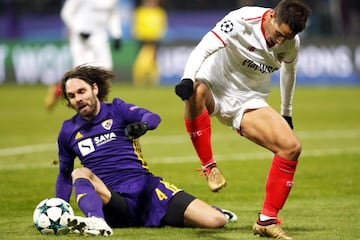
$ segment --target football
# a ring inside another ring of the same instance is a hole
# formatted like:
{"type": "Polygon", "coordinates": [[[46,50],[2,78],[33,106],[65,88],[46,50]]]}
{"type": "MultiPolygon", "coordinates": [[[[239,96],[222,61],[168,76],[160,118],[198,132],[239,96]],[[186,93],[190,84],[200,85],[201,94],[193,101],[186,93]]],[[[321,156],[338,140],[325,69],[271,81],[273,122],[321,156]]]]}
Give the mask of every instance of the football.
{"type": "Polygon", "coordinates": [[[69,232],[67,225],[67,217],[75,214],[74,213],[73,210],[69,203],[59,198],[48,198],[41,201],[36,207],[33,213],[33,220],[35,228],[42,234],[53,234],[58,235],[65,234],[69,232]]]}

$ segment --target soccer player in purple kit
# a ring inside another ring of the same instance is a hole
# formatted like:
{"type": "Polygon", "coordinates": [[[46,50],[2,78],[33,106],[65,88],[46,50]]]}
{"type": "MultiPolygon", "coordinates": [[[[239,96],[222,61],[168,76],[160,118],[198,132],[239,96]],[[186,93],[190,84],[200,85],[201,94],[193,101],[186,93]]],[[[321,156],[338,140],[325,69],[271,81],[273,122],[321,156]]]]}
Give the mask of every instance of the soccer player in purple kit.
{"type": "Polygon", "coordinates": [[[127,103],[118,98],[114,98],[111,104],[105,102],[110,89],[110,83],[114,77],[113,72],[103,68],[85,65],[81,65],[64,74],[61,83],[63,95],[69,106],[77,112],[71,119],[64,121],[58,137],[59,161],[59,171],[56,182],[56,196],[69,202],[73,187],[77,204],[86,217],[75,216],[68,219],[68,226],[71,231],[85,234],[109,236],[113,234],[112,228],[137,226],[152,227],[168,226],[183,227],[221,228],[229,221],[236,221],[237,216],[230,211],[213,207],[150,172],[142,154],[138,138],[148,131],[156,128],[161,120],[158,115],[136,105],[127,103]],[[74,169],[74,161],[77,156],[83,166],[74,169]]]}

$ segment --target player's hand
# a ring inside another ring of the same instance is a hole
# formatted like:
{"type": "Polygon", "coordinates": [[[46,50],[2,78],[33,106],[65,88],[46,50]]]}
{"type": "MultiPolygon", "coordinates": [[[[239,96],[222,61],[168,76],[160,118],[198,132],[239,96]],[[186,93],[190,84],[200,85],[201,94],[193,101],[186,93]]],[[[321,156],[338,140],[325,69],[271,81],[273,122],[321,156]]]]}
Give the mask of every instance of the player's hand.
{"type": "Polygon", "coordinates": [[[291,129],[294,129],[293,125],[292,118],[291,116],[284,116],[283,114],[283,117],[289,125],[291,129]]]}
{"type": "Polygon", "coordinates": [[[81,32],[80,35],[81,39],[85,41],[86,40],[90,37],[91,34],[86,32],[81,32]]]}
{"type": "Polygon", "coordinates": [[[180,83],[175,86],[175,91],[176,95],[178,95],[182,100],[186,100],[190,98],[193,94],[193,84],[194,84],[192,80],[190,79],[184,78],[180,83]]]}
{"type": "Polygon", "coordinates": [[[127,136],[128,140],[132,140],[138,138],[146,133],[147,129],[147,123],[143,122],[133,122],[135,123],[128,124],[125,129],[125,136],[127,136]]]}
{"type": "Polygon", "coordinates": [[[122,46],[122,39],[120,38],[117,38],[113,39],[113,48],[116,50],[120,50],[122,46]]]}

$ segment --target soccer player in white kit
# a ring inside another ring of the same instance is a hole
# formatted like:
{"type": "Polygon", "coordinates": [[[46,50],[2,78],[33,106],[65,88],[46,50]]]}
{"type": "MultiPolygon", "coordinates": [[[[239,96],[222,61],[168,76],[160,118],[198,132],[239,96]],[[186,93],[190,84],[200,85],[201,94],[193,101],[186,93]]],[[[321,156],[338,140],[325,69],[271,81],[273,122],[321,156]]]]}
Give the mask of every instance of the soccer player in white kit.
{"type": "MultiPolygon", "coordinates": [[[[122,39],[121,18],[118,0],[66,0],[61,10],[60,15],[68,30],[70,49],[73,67],[85,64],[104,67],[111,71],[113,67],[110,39],[111,38],[115,51],[121,48],[122,39]]],[[[49,86],[45,101],[45,105],[48,110],[52,110],[58,100],[61,96],[60,84],[49,86]]]]}
{"type": "Polygon", "coordinates": [[[118,0],[66,0],[61,11],[61,17],[69,31],[70,48],[73,59],[73,66],[77,66],[86,63],[93,65],[100,66],[110,69],[113,67],[111,51],[109,41],[109,34],[114,40],[114,47],[116,48],[120,47],[121,39],[122,36],[120,10],[118,4],[118,0]]]}
{"type": "Polygon", "coordinates": [[[207,33],[192,52],[185,67],[182,80],[175,88],[175,92],[185,102],[185,125],[197,154],[201,161],[204,174],[207,179],[210,190],[216,192],[226,186],[226,181],[217,167],[212,153],[210,116],[215,116],[224,124],[230,126],[242,136],[274,153],[266,184],[266,192],[263,207],[253,228],[254,233],[262,236],[283,239],[290,239],[279,225],[278,213],[284,205],[293,184],[293,179],[301,149],[301,144],[293,132],[292,115],[292,102],[295,86],[297,57],[300,45],[298,33],[304,29],[311,10],[307,5],[299,0],[281,0],[274,9],[258,7],[245,7],[232,11],[219,21],[213,29],[207,33]],[[266,101],[271,85],[271,74],[280,69],[281,113],[276,112],[266,101]]]}

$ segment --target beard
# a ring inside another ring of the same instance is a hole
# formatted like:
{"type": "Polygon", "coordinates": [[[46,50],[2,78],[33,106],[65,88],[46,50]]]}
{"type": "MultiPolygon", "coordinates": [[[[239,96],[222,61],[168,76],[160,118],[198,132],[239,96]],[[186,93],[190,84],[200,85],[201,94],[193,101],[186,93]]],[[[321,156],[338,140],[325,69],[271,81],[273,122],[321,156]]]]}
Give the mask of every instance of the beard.
{"type": "Polygon", "coordinates": [[[97,98],[93,93],[92,96],[87,102],[82,104],[82,105],[76,107],[77,112],[85,119],[90,120],[94,118],[98,114],[99,106],[99,102],[97,98]]]}

